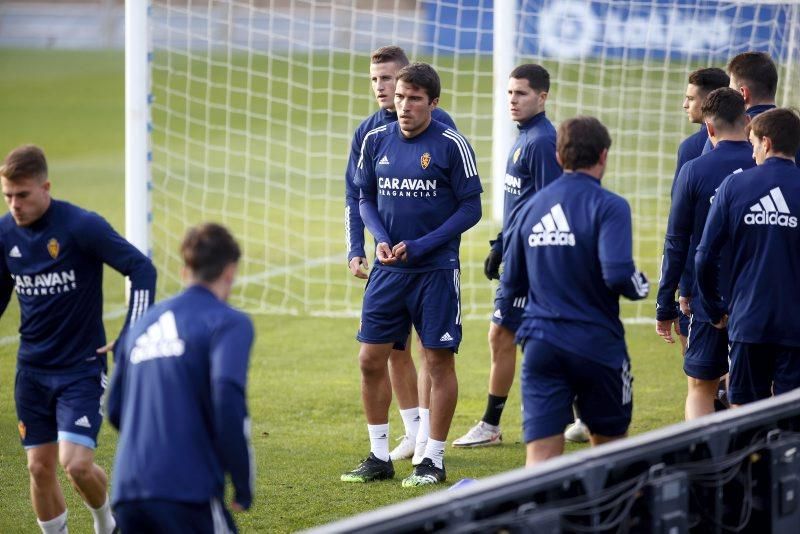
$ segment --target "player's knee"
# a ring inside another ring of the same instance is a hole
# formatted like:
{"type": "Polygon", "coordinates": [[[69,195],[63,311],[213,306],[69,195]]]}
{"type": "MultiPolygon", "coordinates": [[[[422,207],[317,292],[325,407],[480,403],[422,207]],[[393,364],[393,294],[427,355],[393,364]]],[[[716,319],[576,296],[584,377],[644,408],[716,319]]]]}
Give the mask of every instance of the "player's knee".
{"type": "Polygon", "coordinates": [[[488,335],[489,344],[492,351],[492,355],[493,359],[497,359],[497,355],[503,355],[510,350],[515,350],[514,339],[514,334],[507,328],[491,323],[488,335]]]}
{"type": "Polygon", "coordinates": [[[377,358],[370,353],[362,352],[359,356],[359,364],[362,375],[367,376],[376,376],[387,370],[387,361],[381,358],[377,358]]]}
{"type": "Polygon", "coordinates": [[[73,458],[67,459],[62,465],[68,477],[74,481],[81,481],[90,476],[93,468],[93,461],[83,458],[73,458]]]}
{"type": "Polygon", "coordinates": [[[29,459],[27,467],[31,478],[38,482],[42,482],[54,479],[56,476],[56,464],[52,461],[36,459],[29,459]]]}

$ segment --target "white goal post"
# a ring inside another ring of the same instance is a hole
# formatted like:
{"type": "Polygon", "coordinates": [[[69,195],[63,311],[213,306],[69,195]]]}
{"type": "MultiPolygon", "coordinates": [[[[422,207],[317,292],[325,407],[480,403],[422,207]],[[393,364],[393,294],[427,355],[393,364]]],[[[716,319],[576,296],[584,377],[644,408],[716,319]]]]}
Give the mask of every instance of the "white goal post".
{"type": "MultiPolygon", "coordinates": [[[[415,60],[431,62],[443,79],[441,104],[475,148],[484,189],[482,222],[462,240],[462,291],[465,317],[489,318],[495,283],[485,279],[482,266],[490,240],[499,230],[505,160],[516,133],[506,111],[505,92],[508,73],[520,62],[539,62],[550,71],[552,85],[546,113],[556,123],[580,113],[598,116],[610,129],[613,141],[604,185],[628,198],[634,215],[634,256],[652,282],[656,280],[678,143],[698,127],[688,123],[681,107],[688,74],[697,67],[724,66],[732,55],[751,49],[769,52],[780,67],[778,105],[798,105],[798,33],[800,10],[797,2],[686,0],[163,0],[126,1],[126,232],[138,248],[151,253],[159,272],[159,290],[162,297],[179,289],[178,244],[187,226],[209,219],[228,225],[243,245],[244,256],[233,301],[251,312],[355,317],[359,313],[363,284],[347,272],[344,236],[344,171],[353,130],[376,108],[368,85],[369,52],[382,45],[398,44],[415,60]]],[[[650,321],[654,316],[653,296],[649,300],[623,305],[626,320],[650,321]]]]}

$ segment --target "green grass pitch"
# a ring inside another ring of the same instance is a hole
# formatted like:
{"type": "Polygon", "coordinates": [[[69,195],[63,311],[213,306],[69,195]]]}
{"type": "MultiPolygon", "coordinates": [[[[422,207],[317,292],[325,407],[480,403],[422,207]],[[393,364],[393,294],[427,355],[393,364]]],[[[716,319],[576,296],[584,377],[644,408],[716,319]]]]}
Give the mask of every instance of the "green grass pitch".
{"type": "MultiPolygon", "coordinates": [[[[368,451],[368,441],[359,398],[359,376],[354,335],[359,320],[298,316],[256,315],[257,337],[250,370],[249,401],[253,422],[253,441],[257,462],[257,495],[252,511],[236,516],[242,532],[285,532],[314,526],[431,491],[400,488],[400,478],[410,472],[410,463],[398,463],[396,481],[365,485],[339,483],[340,473],[353,467],[368,451]]],[[[0,61],[4,75],[0,79],[0,152],[4,153],[20,143],[33,142],[45,147],[50,161],[54,195],[100,212],[120,231],[124,226],[124,195],[123,54],[116,52],[73,52],[1,50],[0,61]]],[[[0,323],[0,533],[36,532],[35,518],[29,503],[25,456],[18,440],[13,395],[18,310],[14,300],[0,323]]],[[[635,405],[632,433],[640,433],[682,420],[685,385],[678,348],[666,346],[656,336],[651,325],[627,326],[629,350],[633,361],[635,405]]],[[[460,393],[450,439],[466,430],[483,412],[488,371],[487,320],[469,320],[464,325],[464,341],[457,359],[460,393]]],[[[519,390],[516,383],[503,420],[506,445],[488,450],[447,450],[449,483],[464,478],[482,478],[523,465],[525,448],[520,442],[519,390]]],[[[70,514],[70,530],[79,533],[92,531],[90,515],[62,477],[70,514]]],[[[116,273],[108,272],[105,283],[106,312],[123,308],[123,282],[116,273]]],[[[107,424],[100,435],[98,462],[110,473],[116,436],[107,424]]],[[[391,411],[392,436],[399,437],[402,425],[395,407],[391,411]]],[[[337,282],[359,288],[342,266],[337,282]]],[[[119,318],[106,322],[110,336],[119,329],[119,318]]],[[[173,431],[182,432],[179,421],[173,431]]],[[[683,120],[676,108],[676,120],[683,120]]]]}

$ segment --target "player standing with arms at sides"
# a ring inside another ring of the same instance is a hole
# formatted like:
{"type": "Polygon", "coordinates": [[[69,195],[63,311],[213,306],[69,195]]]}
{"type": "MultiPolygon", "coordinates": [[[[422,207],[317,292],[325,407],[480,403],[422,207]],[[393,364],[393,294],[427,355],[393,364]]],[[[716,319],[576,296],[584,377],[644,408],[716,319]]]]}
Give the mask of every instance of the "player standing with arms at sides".
{"type": "MultiPolygon", "coordinates": [[[[359,189],[353,184],[364,138],[367,133],[377,127],[397,122],[397,114],[394,104],[396,77],[399,70],[410,63],[402,48],[395,46],[384,46],[374,51],[371,56],[370,71],[371,87],[380,109],[363,121],[356,130],[353,137],[345,176],[346,182],[346,198],[345,219],[349,268],[354,277],[367,279],[368,262],[364,248],[364,223],[359,212],[359,189]]],[[[389,359],[390,379],[398,404],[405,431],[400,444],[389,453],[393,460],[405,459],[415,456],[415,465],[421,461],[429,428],[429,417],[428,402],[430,382],[422,359],[420,370],[419,397],[418,392],[417,374],[411,354],[410,338],[403,348],[393,349],[389,359]],[[415,443],[419,441],[418,451],[415,455],[415,443]]],[[[433,119],[446,124],[456,129],[454,122],[445,111],[437,107],[432,112],[433,119]]]]}
{"type": "Polygon", "coordinates": [[[56,474],[58,462],[63,467],[70,482],[93,514],[95,533],[110,533],[116,528],[107,497],[107,475],[94,461],[98,435],[102,421],[101,400],[106,386],[107,354],[114,343],[107,343],[103,323],[103,265],[107,264],[131,280],[131,295],[128,313],[123,331],[143,314],[152,301],[155,290],[156,272],[149,259],[124,239],[99,215],[51,197],[47,163],[43,152],[38,146],[26,145],[15,149],[7,155],[0,170],[0,181],[9,212],[0,222],[0,316],[6,309],[12,290],[16,290],[21,312],[20,338],[15,385],[15,396],[21,441],[26,451],[32,504],[41,530],[46,533],[67,533],[67,508],[56,474]]]}
{"type": "MultiPolygon", "coordinates": [[[[700,125],[699,130],[682,141],[677,151],[677,163],[672,188],[671,196],[674,196],[674,189],[680,170],[685,163],[701,155],[708,136],[708,132],[705,125],[702,114],[702,106],[708,94],[713,90],[729,86],[730,82],[729,76],[720,68],[703,68],[695,71],[690,74],[683,104],[683,108],[688,118],[691,123],[700,125]]],[[[679,285],[680,293],[679,302],[681,309],[678,326],[678,334],[681,344],[682,355],[685,355],[687,342],[690,310],[688,302],[684,296],[692,289],[693,277],[694,255],[691,253],[679,285]]]]}
{"type": "Polygon", "coordinates": [[[472,148],[463,136],[431,116],[438,102],[441,88],[439,76],[430,65],[415,62],[398,72],[395,96],[399,122],[375,128],[365,136],[356,181],[361,190],[360,212],[376,243],[376,265],[371,272],[364,298],[361,323],[357,338],[361,343],[359,358],[362,378],[361,391],[371,445],[370,455],[355,469],[342,475],[341,480],[349,482],[364,482],[394,477],[394,470],[388,449],[388,412],[391,396],[387,364],[393,345],[407,340],[412,324],[420,337],[431,380],[430,415],[430,436],[421,462],[403,482],[403,487],[441,483],[447,478],[443,461],[445,443],[456,404],[458,388],[454,357],[461,339],[460,276],[459,251],[461,234],[479,222],[481,214],[480,194],[482,189],[472,148]]]}
{"type": "MultiPolygon", "coordinates": [[[[687,264],[687,258],[693,258],[718,188],[727,176],[753,167],[752,148],[747,139],[746,128],[748,120],[742,95],[731,88],[721,88],[710,93],[703,104],[702,113],[715,149],[685,164],[681,169],[674,186],[671,210],[665,238],[661,275],[657,299],[656,332],[669,343],[675,343],[670,330],[677,327],[679,311],[675,298],[675,293],[687,264]]],[[[689,378],[684,417],[688,420],[715,412],[714,406],[720,379],[728,372],[728,332],[713,327],[701,303],[690,299],[697,294],[697,285],[691,270],[692,285],[682,295],[688,298],[692,309],[688,347],[685,354],[684,371],[689,378]]],[[[720,288],[723,299],[728,300],[730,294],[729,285],[730,251],[725,248],[720,263],[720,288]]]]}
{"type": "Polygon", "coordinates": [[[727,327],[730,344],[729,398],[732,404],[744,404],[800,387],[800,321],[796,321],[797,305],[800,300],[800,228],[797,223],[800,212],[800,170],[795,166],[794,156],[800,147],[800,118],[795,110],[779,108],[759,114],[752,122],[749,135],[757,167],[728,177],[722,184],[715,197],[696,256],[696,270],[701,302],[712,323],[719,328],[727,327]],[[719,291],[720,276],[719,271],[720,254],[727,242],[731,245],[731,299],[726,303],[719,291]]]}
{"type": "MultiPolygon", "coordinates": [[[[550,77],[547,70],[537,64],[524,64],[517,67],[511,72],[508,83],[508,105],[511,119],[516,122],[520,133],[509,154],[506,167],[503,221],[503,228],[507,228],[514,208],[521,202],[560,176],[562,171],[556,159],[556,130],[545,114],[545,105],[550,91],[550,77]]],[[[499,424],[515,375],[516,357],[515,333],[521,321],[526,295],[505,295],[498,286],[488,336],[491,360],[487,406],[482,419],[464,435],[453,442],[453,447],[472,447],[498,445],[502,443],[502,434],[499,424]]],[[[494,241],[490,241],[491,249],[485,261],[485,274],[489,280],[500,278],[499,272],[503,250],[502,230],[494,241]]]]}
{"type": "Polygon", "coordinates": [[[240,253],[238,245],[226,228],[209,222],[190,229],[183,240],[181,252],[184,261],[183,276],[189,287],[178,295],[154,306],[128,333],[114,374],[108,402],[109,420],[120,432],[115,464],[112,499],[122,532],[236,532],[235,524],[223,504],[225,477],[229,475],[234,486],[232,508],[237,511],[247,510],[252,503],[254,476],[246,393],[247,369],[254,333],[250,317],[226,304],[233,285],[240,253]]]}
{"type": "Polygon", "coordinates": [[[524,202],[517,212],[510,228],[505,234],[504,271],[500,279],[505,294],[527,294],[525,313],[516,337],[524,352],[521,377],[524,418],[523,431],[527,449],[526,465],[531,466],[564,452],[564,428],[572,419],[572,406],[574,401],[591,433],[591,444],[595,445],[624,437],[630,423],[632,407],[632,377],[619,310],[619,295],[635,300],[646,298],[649,289],[647,279],[635,267],[632,255],[632,225],[629,205],[623,198],[602,188],[600,181],[605,173],[611,140],[607,130],[595,117],[577,117],[560,124],[557,136],[557,155],[565,174],[524,202]]]}

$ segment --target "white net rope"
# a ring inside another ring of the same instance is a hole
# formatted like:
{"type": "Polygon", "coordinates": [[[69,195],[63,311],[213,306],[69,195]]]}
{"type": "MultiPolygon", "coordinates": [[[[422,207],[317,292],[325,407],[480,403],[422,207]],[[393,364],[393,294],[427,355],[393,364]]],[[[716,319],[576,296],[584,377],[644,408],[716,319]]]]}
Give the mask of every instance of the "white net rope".
{"type": "MultiPolygon", "coordinates": [[[[369,88],[369,52],[382,45],[402,45],[411,59],[433,63],[443,80],[441,104],[475,148],[484,189],[484,220],[461,241],[463,306],[466,317],[489,317],[495,285],[484,278],[482,266],[489,240],[499,231],[499,223],[491,220],[492,44],[492,1],[484,0],[426,2],[407,0],[267,0],[233,1],[162,0],[152,2],[152,244],[163,296],[179,288],[179,242],[187,226],[211,219],[230,226],[245,252],[233,301],[250,312],[350,316],[358,314],[364,285],[347,271],[344,232],[344,171],[354,128],[377,108],[369,88]]],[[[688,74],[697,67],[723,66],[732,55],[749,49],[769,52],[780,66],[778,105],[797,104],[798,8],[796,4],[689,1],[608,1],[604,2],[524,0],[517,2],[496,1],[515,10],[516,62],[541,62],[551,73],[552,87],[546,113],[556,123],[577,114],[597,115],[610,129],[613,141],[605,185],[629,199],[634,215],[634,254],[640,267],[656,280],[678,143],[697,128],[689,124],[680,108],[688,74]]],[[[624,306],[627,320],[648,320],[654,316],[652,299],[624,306]]]]}

